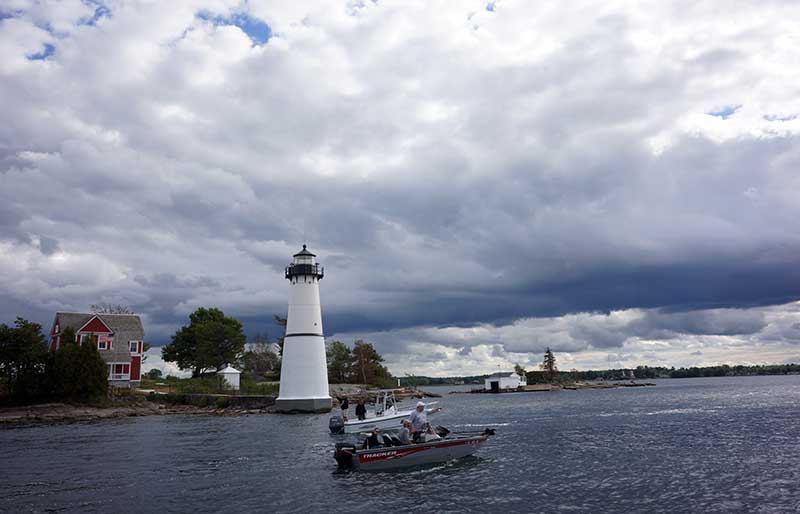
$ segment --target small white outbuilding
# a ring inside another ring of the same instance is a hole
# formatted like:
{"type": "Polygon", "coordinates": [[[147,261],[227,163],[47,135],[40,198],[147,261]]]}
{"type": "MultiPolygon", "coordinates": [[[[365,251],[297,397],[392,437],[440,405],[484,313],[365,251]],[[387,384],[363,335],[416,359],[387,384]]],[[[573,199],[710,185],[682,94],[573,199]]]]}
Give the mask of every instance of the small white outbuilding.
{"type": "Polygon", "coordinates": [[[516,389],[527,385],[527,378],[519,375],[514,372],[500,372],[488,376],[485,380],[485,390],[494,392],[498,392],[503,390],[516,389]]]}
{"type": "Polygon", "coordinates": [[[224,369],[220,370],[217,374],[222,377],[222,380],[226,382],[231,386],[233,390],[240,390],[240,374],[242,373],[229,365],[224,369]]]}

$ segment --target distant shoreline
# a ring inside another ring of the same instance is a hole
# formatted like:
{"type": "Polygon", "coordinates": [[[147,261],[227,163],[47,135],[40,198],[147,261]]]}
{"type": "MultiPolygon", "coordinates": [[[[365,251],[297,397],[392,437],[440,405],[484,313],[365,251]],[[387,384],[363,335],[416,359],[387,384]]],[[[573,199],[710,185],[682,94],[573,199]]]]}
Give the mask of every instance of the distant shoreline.
{"type": "Polygon", "coordinates": [[[594,383],[579,382],[575,383],[568,383],[562,384],[556,383],[527,385],[523,388],[502,390],[495,392],[481,388],[477,388],[466,391],[452,391],[448,394],[494,394],[517,393],[523,393],[544,392],[566,390],[603,389],[628,388],[647,387],[656,386],[656,383],[646,382],[604,382],[594,383]]]}

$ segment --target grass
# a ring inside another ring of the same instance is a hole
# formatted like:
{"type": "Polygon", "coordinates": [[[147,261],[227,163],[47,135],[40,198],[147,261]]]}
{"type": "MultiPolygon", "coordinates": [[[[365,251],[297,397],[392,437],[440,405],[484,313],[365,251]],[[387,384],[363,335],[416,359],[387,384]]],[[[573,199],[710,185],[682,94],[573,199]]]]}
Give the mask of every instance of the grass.
{"type": "Polygon", "coordinates": [[[278,394],[279,385],[275,382],[260,382],[246,376],[240,376],[240,391],[234,391],[225,383],[221,381],[221,377],[211,376],[206,377],[186,378],[169,377],[165,379],[154,379],[143,378],[140,385],[140,389],[151,389],[161,393],[198,394],[230,394],[274,396],[278,394]]]}

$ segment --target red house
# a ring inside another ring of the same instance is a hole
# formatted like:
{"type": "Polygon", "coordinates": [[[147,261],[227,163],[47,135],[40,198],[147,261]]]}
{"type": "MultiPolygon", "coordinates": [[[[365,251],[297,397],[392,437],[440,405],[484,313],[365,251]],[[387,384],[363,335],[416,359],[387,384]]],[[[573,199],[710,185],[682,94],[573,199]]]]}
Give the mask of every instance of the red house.
{"type": "Polygon", "coordinates": [[[89,341],[93,341],[107,365],[109,372],[109,384],[119,387],[137,386],[141,379],[141,368],[144,340],[144,330],[139,316],[132,314],[104,314],[57,312],[51,332],[50,345],[51,350],[55,351],[65,342],[61,340],[61,334],[69,327],[75,331],[77,341],[83,344],[89,341]]]}

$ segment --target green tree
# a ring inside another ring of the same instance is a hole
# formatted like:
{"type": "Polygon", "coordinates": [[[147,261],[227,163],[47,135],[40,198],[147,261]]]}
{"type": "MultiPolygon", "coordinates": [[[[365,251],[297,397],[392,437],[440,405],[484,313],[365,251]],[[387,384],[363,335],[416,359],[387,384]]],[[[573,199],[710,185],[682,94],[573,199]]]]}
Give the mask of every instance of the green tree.
{"type": "Polygon", "coordinates": [[[97,349],[96,336],[90,336],[81,344],[74,342],[74,333],[71,329],[67,329],[62,332],[62,346],[54,353],[51,374],[54,395],[75,400],[89,400],[99,398],[107,392],[108,386],[108,367],[97,349]]]}
{"type": "Polygon", "coordinates": [[[152,368],[144,375],[148,378],[152,380],[157,380],[161,378],[162,378],[162,374],[161,370],[157,368],[152,368]]]}
{"type": "Polygon", "coordinates": [[[514,368],[515,373],[521,377],[525,377],[526,375],[526,371],[524,367],[517,363],[514,368]]]}
{"type": "Polygon", "coordinates": [[[13,327],[4,324],[0,325],[0,377],[8,384],[9,392],[12,396],[19,399],[32,398],[46,393],[46,366],[49,355],[45,336],[43,335],[41,325],[28,321],[18,316],[13,327]]]}
{"type": "Polygon", "coordinates": [[[175,362],[181,370],[191,370],[194,377],[199,376],[202,370],[208,368],[219,369],[227,363],[237,362],[243,352],[246,339],[240,322],[234,318],[225,316],[221,310],[216,308],[199,308],[193,313],[189,315],[190,323],[179,330],[172,337],[172,342],[162,348],[162,358],[167,362],[175,362]]]}
{"type": "Polygon", "coordinates": [[[352,364],[352,355],[351,351],[345,344],[338,341],[332,341],[327,346],[328,378],[330,383],[346,383],[350,377],[352,364]]]}
{"type": "Polygon", "coordinates": [[[384,360],[382,356],[376,351],[372,344],[361,340],[357,340],[351,352],[352,356],[351,361],[353,381],[365,384],[369,384],[381,386],[391,386],[391,375],[386,368],[381,364],[384,360]]]}
{"type": "Polygon", "coordinates": [[[555,377],[557,373],[556,359],[552,351],[547,347],[545,352],[543,362],[539,365],[540,369],[544,371],[546,376],[548,380],[552,381],[555,377]]]}

